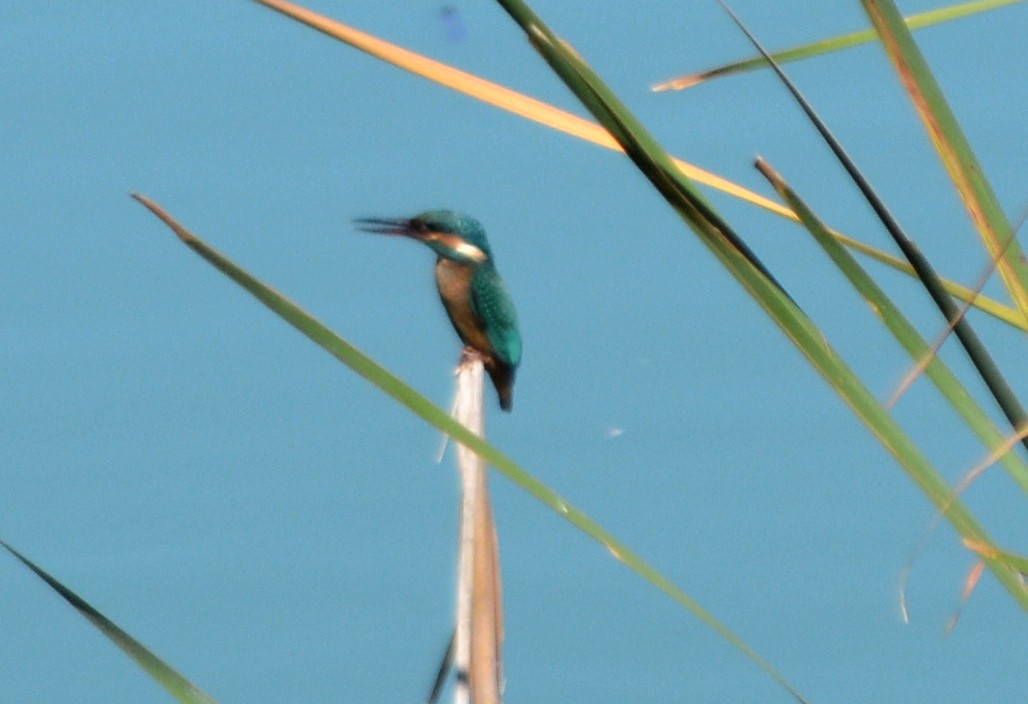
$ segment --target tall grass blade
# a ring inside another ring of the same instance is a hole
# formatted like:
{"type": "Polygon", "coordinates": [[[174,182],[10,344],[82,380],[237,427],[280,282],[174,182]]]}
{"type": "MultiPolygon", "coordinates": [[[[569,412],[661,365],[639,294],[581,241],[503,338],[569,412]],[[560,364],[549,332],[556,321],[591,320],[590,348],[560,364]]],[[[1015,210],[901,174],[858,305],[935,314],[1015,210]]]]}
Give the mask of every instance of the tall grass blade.
{"type": "MultiPolygon", "coordinates": [[[[912,356],[922,355],[929,346],[892,303],[842,247],[835,242],[819,219],[766,162],[758,160],[758,168],[793,208],[816,240],[912,356]]],[[[1024,490],[1028,490],[1028,469],[1023,461],[1013,453],[1007,441],[952,374],[940,360],[934,360],[925,371],[950,403],[993,452],[996,457],[1001,457],[1009,472],[1024,490]]],[[[948,489],[932,468],[925,465],[914,464],[907,469],[938,509],[940,517],[945,516],[965,539],[983,545],[991,545],[990,541],[974,537],[973,532],[978,529],[966,507],[959,500],[959,492],[948,489]]],[[[1006,565],[1001,560],[987,559],[986,565],[1022,606],[1028,612],[1028,595],[1006,565]]]]}
{"type": "MultiPolygon", "coordinates": [[[[877,33],[871,28],[771,53],[771,57],[779,64],[815,57],[876,41],[877,33]]],[[[977,0],[957,5],[936,9],[909,16],[904,20],[911,31],[1000,8],[1024,0],[977,0]]],[[[761,56],[757,56],[665,81],[651,86],[654,92],[674,91],[686,89],[714,79],[765,68],[768,62],[761,56]]]]}
{"type": "Polygon", "coordinates": [[[134,661],[155,681],[173,697],[184,704],[215,704],[215,700],[167,664],[143,645],[66,586],[7,543],[0,539],[0,545],[38,576],[134,661]]]}
{"type": "Polygon", "coordinates": [[[1012,229],[969,143],[926,62],[893,2],[889,0],[860,0],[864,9],[881,38],[882,43],[916,109],[933,144],[990,256],[998,259],[1000,275],[1020,313],[1028,320],[1028,260],[1016,240],[1007,245],[1012,235],[1012,229]]]}
{"type": "MultiPolygon", "coordinates": [[[[718,1],[754,46],[771,65],[776,74],[790,92],[872,208],[879,219],[908,260],[923,285],[954,331],[975,368],[1013,427],[1017,428],[1028,424],[1028,415],[989,352],[957,305],[948,294],[939,277],[920,249],[907,235],[842,146],[798,89],[768,54],[764,48],[723,1],[718,1]]],[[[1004,247],[1013,246],[1012,231],[1004,242],[1004,247]]],[[[1002,260],[1003,250],[996,254],[997,260],[1002,260]]],[[[1028,449],[1028,439],[1024,445],[1028,449]]]]}
{"type": "Polygon", "coordinates": [[[931,347],[899,309],[879,287],[859,264],[829,233],[824,225],[807,205],[765,161],[758,160],[757,167],[799,216],[801,221],[816,241],[913,359],[918,360],[929,356],[924,372],[952,407],[991,451],[1003,450],[999,457],[1010,475],[1024,491],[1028,494],[1028,464],[1017,455],[1008,444],[1008,440],[941,359],[930,356],[931,347]]]}
{"type": "Polygon", "coordinates": [[[933,344],[929,353],[916,363],[913,368],[901,381],[886,403],[886,407],[891,409],[903,394],[923,372],[929,363],[935,358],[945,342],[953,332],[958,321],[963,319],[973,305],[975,300],[994,273],[998,260],[993,260],[979,279],[973,290],[974,297],[962,306],[956,319],[949,322],[933,344]]]}
{"type": "MultiPolygon", "coordinates": [[[[981,294],[974,288],[968,287],[948,279],[941,279],[942,286],[947,293],[967,304],[990,315],[998,320],[1022,331],[1028,332],[1028,322],[1016,309],[981,294]]],[[[916,279],[917,275],[914,268],[909,262],[853,239],[833,229],[829,229],[829,233],[842,245],[869,258],[916,279]]],[[[791,214],[790,219],[797,220],[796,214],[791,214]]]]}
{"type": "Polygon", "coordinates": [[[447,676],[452,666],[454,645],[454,635],[451,634],[446,647],[428,696],[425,700],[426,704],[437,704],[446,681],[447,676]]]}
{"type": "MultiPolygon", "coordinates": [[[[611,133],[621,141],[626,152],[661,193],[764,309],[901,465],[935,506],[941,506],[949,499],[949,488],[939,474],[883,407],[830,347],[819,330],[784,292],[734,246],[734,240],[724,236],[729,227],[702,201],[694,198],[694,192],[679,171],[670,167],[669,157],[575,52],[549,30],[521,0],[497,0],[522,28],[553,69],[611,133]]],[[[960,534],[986,544],[991,543],[984,531],[961,503],[950,506],[947,518],[960,534]]],[[[1028,612],[1028,595],[1014,591],[1015,600],[1028,612]]]]}
{"type": "MultiPolygon", "coordinates": [[[[548,104],[480,77],[428,58],[323,16],[284,0],[252,0],[259,4],[392,65],[456,91],[524,118],[606,148],[620,151],[620,145],[601,126],[548,104]]],[[[692,178],[711,187],[765,208],[774,209],[777,204],[745,188],[691,164],[679,161],[678,165],[692,178]]]]}

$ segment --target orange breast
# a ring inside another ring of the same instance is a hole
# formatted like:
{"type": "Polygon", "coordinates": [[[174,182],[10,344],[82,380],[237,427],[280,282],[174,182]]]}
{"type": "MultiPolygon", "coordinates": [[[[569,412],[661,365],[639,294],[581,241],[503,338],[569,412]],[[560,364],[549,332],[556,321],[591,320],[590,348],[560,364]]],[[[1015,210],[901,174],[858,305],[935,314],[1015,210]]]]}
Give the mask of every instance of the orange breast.
{"type": "Polygon", "coordinates": [[[470,285],[474,272],[472,268],[441,257],[437,262],[435,272],[437,287],[445,309],[453,325],[463,342],[487,356],[492,357],[492,348],[471,307],[470,285]]]}

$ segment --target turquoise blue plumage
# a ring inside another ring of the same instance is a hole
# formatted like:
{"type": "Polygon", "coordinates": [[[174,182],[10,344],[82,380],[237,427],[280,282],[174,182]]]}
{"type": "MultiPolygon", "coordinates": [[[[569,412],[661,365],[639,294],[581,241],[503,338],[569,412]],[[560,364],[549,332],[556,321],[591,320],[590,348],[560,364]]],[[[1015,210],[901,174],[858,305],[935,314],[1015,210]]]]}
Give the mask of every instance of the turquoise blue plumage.
{"type": "Polygon", "coordinates": [[[364,230],[381,234],[400,235],[422,242],[436,252],[435,280],[443,306],[461,340],[481,355],[486,369],[497,391],[501,409],[511,411],[514,378],[522,356],[522,343],[513,302],[497,269],[483,225],[473,218],[447,210],[431,210],[408,219],[363,218],[357,221],[364,230]]]}

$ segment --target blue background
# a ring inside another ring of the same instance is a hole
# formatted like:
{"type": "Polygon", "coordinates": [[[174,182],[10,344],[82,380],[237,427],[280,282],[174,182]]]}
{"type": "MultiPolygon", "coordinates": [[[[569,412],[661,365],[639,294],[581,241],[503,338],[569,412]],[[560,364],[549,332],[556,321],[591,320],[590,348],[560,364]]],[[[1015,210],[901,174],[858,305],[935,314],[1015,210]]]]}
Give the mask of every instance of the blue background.
{"type": "MultiPolygon", "coordinates": [[[[160,3],[79,1],[0,6],[0,533],[221,701],[416,701],[425,695],[451,624],[457,493],[452,461],[432,462],[439,435],[325,354],[188,251],[127,194],[138,190],[445,407],[459,347],[433,291],[430,254],[418,245],[355,233],[352,217],[407,215],[441,205],[482,219],[520,312],[525,352],[512,416],[490,411],[490,440],[661,568],[775,665],[811,702],[1015,701],[1024,694],[1025,615],[992,578],[984,577],[951,636],[941,637],[973,560],[945,526],[932,535],[909,580],[912,624],[902,625],[896,604],[899,573],[934,512],[910,481],[623,157],[556,133],[398,71],[251,3],[190,0],[160,3]]],[[[788,701],[788,695],[744,657],[545,508],[495,475],[493,485],[505,577],[508,701],[788,701]]],[[[748,74],[683,93],[652,95],[650,83],[752,53],[714,2],[578,3],[539,0],[535,9],[599,71],[672,153],[764,193],[770,191],[750,164],[758,152],[770,160],[833,226],[886,248],[886,237],[785,93],[768,73],[748,74]]],[[[788,68],[943,274],[972,283],[987,265],[968,220],[879,46],[871,45],[788,68]]],[[[78,615],[12,559],[0,558],[0,700],[13,702],[164,701],[166,695],[78,615]]],[[[1025,206],[1025,10],[1022,5],[917,34],[1010,217],[1025,206]]],[[[502,11],[490,3],[459,2],[465,37],[448,32],[437,2],[318,1],[312,9],[580,114],[581,109],[502,11]]],[[[880,398],[887,397],[910,362],[797,226],[716,193],[711,197],[880,398]]],[[[768,47],[779,48],[866,26],[858,3],[737,1],[734,7],[768,47]]],[[[895,413],[953,483],[986,454],[922,380],[895,413]]],[[[1000,543],[1025,551],[1024,495],[994,469],[969,490],[968,501],[1000,543]]],[[[1028,396],[1021,334],[978,314],[973,319],[1023,397],[1028,396]]],[[[942,326],[924,295],[902,275],[874,268],[928,337],[942,326]]],[[[960,351],[948,344],[946,359],[966,373],[960,351]]],[[[905,13],[930,9],[936,2],[904,2],[905,13]]]]}

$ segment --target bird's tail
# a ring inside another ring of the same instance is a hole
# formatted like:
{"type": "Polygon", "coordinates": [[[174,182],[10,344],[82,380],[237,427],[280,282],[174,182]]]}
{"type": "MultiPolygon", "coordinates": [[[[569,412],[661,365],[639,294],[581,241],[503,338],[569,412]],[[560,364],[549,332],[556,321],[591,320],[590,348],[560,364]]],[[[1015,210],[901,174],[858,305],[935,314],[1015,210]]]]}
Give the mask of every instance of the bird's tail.
{"type": "Polygon", "coordinates": [[[514,378],[514,369],[499,363],[488,366],[487,370],[498,394],[501,409],[509,413],[512,408],[512,402],[514,378]]]}

